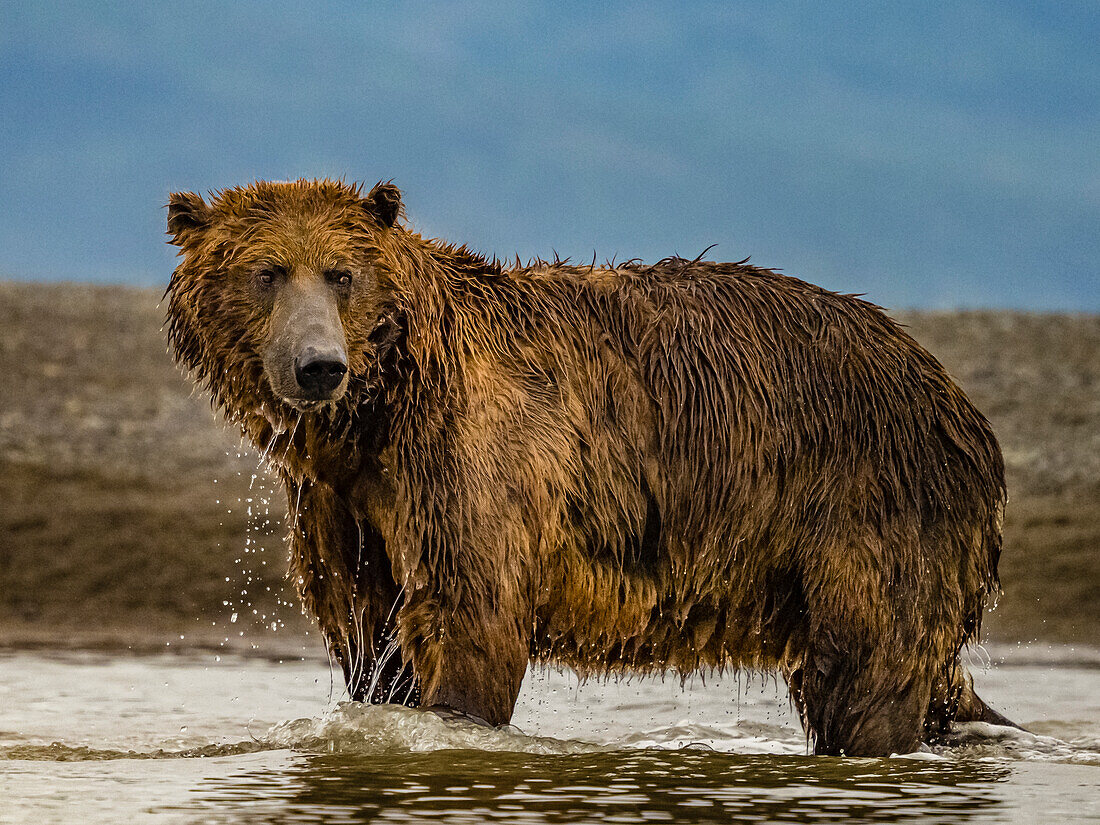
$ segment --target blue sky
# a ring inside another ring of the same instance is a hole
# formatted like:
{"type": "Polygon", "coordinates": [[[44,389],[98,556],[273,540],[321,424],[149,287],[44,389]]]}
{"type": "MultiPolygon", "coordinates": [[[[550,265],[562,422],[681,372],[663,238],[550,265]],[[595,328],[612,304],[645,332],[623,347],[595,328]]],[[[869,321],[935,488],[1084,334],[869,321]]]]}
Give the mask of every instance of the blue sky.
{"type": "Polygon", "coordinates": [[[392,179],[405,190],[409,220],[418,230],[504,256],[692,257],[713,243],[709,258],[752,261],[895,307],[989,306],[1100,311],[1100,6],[1093,2],[844,3],[331,3],[311,6],[295,3],[1,3],[0,14],[0,277],[164,285],[173,267],[174,250],[164,244],[164,204],[171,189],[205,191],[254,179],[329,176],[363,180],[392,179]]]}

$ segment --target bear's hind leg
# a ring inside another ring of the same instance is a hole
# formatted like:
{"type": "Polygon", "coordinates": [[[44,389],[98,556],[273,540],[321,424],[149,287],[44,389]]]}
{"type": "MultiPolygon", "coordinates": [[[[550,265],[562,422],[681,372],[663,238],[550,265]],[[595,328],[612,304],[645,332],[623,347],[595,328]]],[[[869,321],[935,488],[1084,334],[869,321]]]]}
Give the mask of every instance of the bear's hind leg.
{"type": "Polygon", "coordinates": [[[910,670],[910,664],[900,656],[894,661],[881,650],[850,654],[837,645],[811,650],[799,667],[788,674],[788,682],[808,737],[813,740],[816,755],[887,756],[893,753],[910,753],[919,750],[924,717],[931,691],[931,678],[910,670]]]}

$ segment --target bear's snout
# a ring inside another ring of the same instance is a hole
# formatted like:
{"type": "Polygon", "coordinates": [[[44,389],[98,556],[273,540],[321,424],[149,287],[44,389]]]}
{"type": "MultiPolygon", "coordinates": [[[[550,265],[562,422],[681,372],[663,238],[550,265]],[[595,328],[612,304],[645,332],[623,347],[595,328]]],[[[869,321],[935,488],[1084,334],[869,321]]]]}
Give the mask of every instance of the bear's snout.
{"type": "Polygon", "coordinates": [[[275,298],[270,320],[270,332],[262,351],[264,371],[275,394],[285,401],[302,410],[311,409],[320,403],[337,400],[346,390],[349,374],[347,344],[337,299],[331,288],[322,278],[301,275],[288,281],[275,298]]]}
{"type": "Polygon", "coordinates": [[[329,398],[340,384],[348,370],[344,353],[338,350],[323,350],[309,345],[295,360],[295,377],[299,386],[308,398],[321,400],[329,398]]]}

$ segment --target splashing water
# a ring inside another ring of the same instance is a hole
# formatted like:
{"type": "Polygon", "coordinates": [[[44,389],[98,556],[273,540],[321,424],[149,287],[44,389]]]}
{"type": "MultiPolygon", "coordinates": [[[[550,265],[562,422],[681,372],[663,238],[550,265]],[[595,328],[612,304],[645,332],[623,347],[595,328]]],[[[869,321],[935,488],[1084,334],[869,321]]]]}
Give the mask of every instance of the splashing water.
{"type": "Polygon", "coordinates": [[[548,755],[586,753],[601,750],[599,746],[579,741],[527,735],[514,726],[490,728],[471,722],[395,705],[367,705],[356,702],[340,702],[334,710],[320,718],[306,718],[280,723],[272,727],[261,740],[265,745],[315,753],[334,753],[376,755],[391,753],[412,753],[445,750],[477,750],[548,755]]]}
{"type": "MultiPolygon", "coordinates": [[[[277,633],[287,628],[287,610],[295,626],[300,626],[300,608],[289,593],[284,593],[283,573],[286,567],[283,514],[276,482],[268,468],[268,453],[258,454],[243,444],[236,450],[225,453],[236,467],[235,474],[242,479],[248,478],[247,491],[233,499],[216,499],[216,503],[225,507],[228,517],[235,511],[244,518],[245,537],[234,558],[237,571],[235,577],[226,577],[229,593],[221,603],[225,611],[220,623],[223,631],[222,646],[247,644],[250,649],[259,650],[264,633],[277,633]]],[[[211,625],[216,628],[220,622],[212,620],[211,625]]]]}

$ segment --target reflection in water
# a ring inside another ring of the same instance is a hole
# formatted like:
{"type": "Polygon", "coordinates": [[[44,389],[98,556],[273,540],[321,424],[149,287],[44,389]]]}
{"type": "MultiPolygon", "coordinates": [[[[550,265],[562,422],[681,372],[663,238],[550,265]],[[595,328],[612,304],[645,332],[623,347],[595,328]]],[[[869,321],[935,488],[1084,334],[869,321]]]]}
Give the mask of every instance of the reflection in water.
{"type": "Polygon", "coordinates": [[[493,820],[557,823],[594,821],[791,822],[845,821],[958,823],[977,818],[987,822],[1002,803],[996,786],[1012,774],[1009,766],[987,762],[895,759],[853,760],[782,756],[737,756],[689,749],[678,751],[613,752],[563,756],[541,756],[463,751],[381,756],[318,755],[305,757],[290,769],[211,779],[196,790],[202,809],[234,809],[234,821],[276,823],[391,821],[483,822],[493,820]]]}

